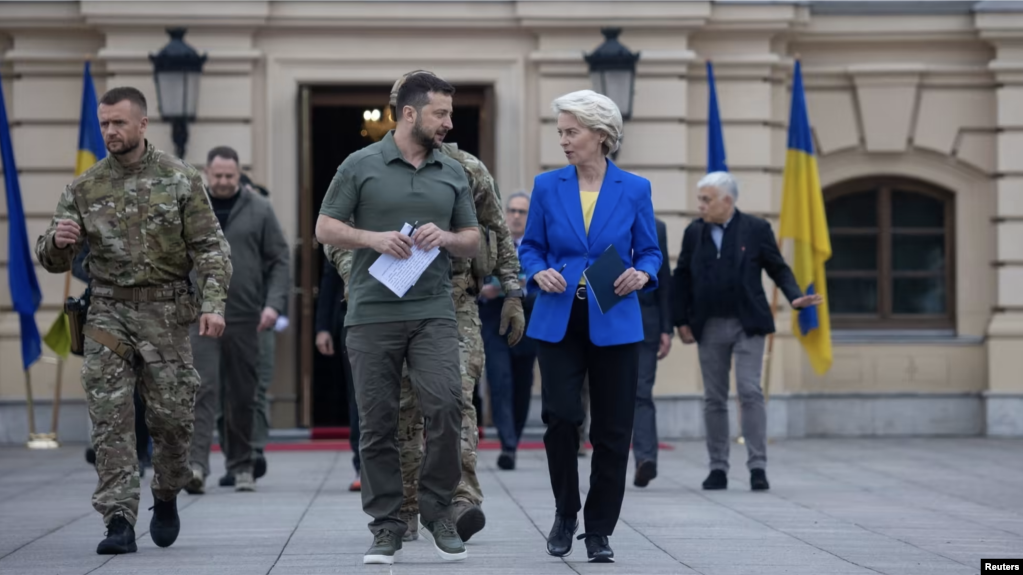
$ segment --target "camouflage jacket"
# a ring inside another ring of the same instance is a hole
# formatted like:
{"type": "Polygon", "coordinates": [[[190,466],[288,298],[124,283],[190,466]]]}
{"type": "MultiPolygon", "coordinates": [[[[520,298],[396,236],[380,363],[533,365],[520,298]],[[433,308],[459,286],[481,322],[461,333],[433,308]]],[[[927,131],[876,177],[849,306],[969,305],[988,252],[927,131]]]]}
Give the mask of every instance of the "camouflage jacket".
{"type": "Polygon", "coordinates": [[[125,167],[110,156],[99,161],[65,188],[49,227],[36,243],[36,257],[46,270],[55,273],[68,271],[86,238],[91,248],[84,266],[88,275],[100,284],[128,287],[157,286],[187,279],[194,264],[203,313],[224,313],[226,296],[233,269],[230,260],[230,249],[211,207],[198,171],[170,155],[157,150],[146,141],[146,151],[138,163],[125,167]],[[67,219],[76,222],[82,231],[78,242],[63,249],[56,248],[54,238],[58,221],[67,219]]]}
{"type": "MultiPolygon", "coordinates": [[[[502,288],[506,291],[520,288],[519,277],[520,265],[514,243],[507,226],[504,216],[499,193],[496,183],[485,165],[473,155],[458,149],[456,144],[446,143],[442,145],[441,151],[462,165],[472,190],[477,219],[480,226],[494,231],[497,238],[497,265],[492,274],[500,280],[502,288]]],[[[459,290],[465,291],[470,287],[476,288],[476,282],[472,275],[471,262],[469,258],[452,258],[452,285],[456,295],[459,290]]],[[[325,246],[325,254],[335,265],[345,282],[347,299],[347,288],[351,265],[351,252],[334,246],[325,246]]]]}

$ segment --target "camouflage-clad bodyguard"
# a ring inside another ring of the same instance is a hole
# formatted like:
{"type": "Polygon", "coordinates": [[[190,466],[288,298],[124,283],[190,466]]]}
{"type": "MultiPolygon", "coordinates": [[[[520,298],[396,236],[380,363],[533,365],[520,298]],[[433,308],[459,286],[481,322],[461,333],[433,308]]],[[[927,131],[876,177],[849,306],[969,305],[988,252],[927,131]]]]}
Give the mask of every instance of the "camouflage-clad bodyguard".
{"type": "MultiPolygon", "coordinates": [[[[464,542],[485,526],[485,516],[481,508],[483,495],[476,473],[478,434],[476,410],[472,401],[475,387],[484,369],[484,351],[477,300],[481,283],[489,275],[497,276],[508,295],[502,310],[501,334],[508,333],[509,344],[515,346],[524,333],[525,321],[521,302],[522,292],[518,277],[520,268],[516,249],[505,221],[496,182],[482,161],[451,143],[443,143],[440,151],[460,163],[469,182],[480,230],[480,246],[475,259],[451,257],[452,290],[459,336],[460,366],[463,396],[461,435],[462,476],[453,498],[453,517],[459,535],[464,542]]],[[[418,539],[418,477],[423,455],[423,417],[405,364],[402,375],[398,436],[404,494],[401,516],[408,526],[404,540],[418,539]]],[[[342,275],[347,289],[351,264],[351,251],[327,245],[324,251],[342,275]]],[[[399,78],[391,90],[390,105],[395,109],[398,90],[410,75],[429,72],[418,70],[399,78]]]]}
{"type": "Polygon", "coordinates": [[[133,391],[138,384],[147,407],[146,418],[154,442],[152,491],[155,500],[149,534],[158,546],[167,547],[176,540],[180,527],[175,498],[192,476],[186,459],[193,428],[193,402],[200,378],[193,366],[187,328],[198,319],[203,333],[218,337],[224,328],[223,312],[232,269],[229,258],[229,248],[208,201],[199,172],[170,155],[157,150],[144,139],[147,122],[145,97],[135,88],[123,87],[110,90],[100,100],[98,114],[108,155],[65,188],[49,228],[36,242],[36,256],[46,270],[56,273],[67,271],[86,238],[91,248],[84,267],[92,279],[90,307],[86,324],[82,381],[93,426],[92,437],[99,480],[92,501],[107,526],[107,536],[97,547],[98,554],[117,554],[137,551],[134,531],[140,497],[140,478],[135,448],[133,391]],[[187,278],[194,266],[198,285],[193,287],[187,278]]]}

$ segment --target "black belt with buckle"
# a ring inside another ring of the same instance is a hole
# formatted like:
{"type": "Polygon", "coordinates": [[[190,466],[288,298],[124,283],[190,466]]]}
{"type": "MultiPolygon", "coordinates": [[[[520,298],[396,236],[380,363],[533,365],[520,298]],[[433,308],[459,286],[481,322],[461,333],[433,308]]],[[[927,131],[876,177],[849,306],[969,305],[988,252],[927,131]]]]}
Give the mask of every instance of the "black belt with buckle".
{"type": "Polygon", "coordinates": [[[582,300],[586,300],[587,296],[587,290],[586,286],[579,286],[576,290],[575,295],[576,299],[582,300]]]}

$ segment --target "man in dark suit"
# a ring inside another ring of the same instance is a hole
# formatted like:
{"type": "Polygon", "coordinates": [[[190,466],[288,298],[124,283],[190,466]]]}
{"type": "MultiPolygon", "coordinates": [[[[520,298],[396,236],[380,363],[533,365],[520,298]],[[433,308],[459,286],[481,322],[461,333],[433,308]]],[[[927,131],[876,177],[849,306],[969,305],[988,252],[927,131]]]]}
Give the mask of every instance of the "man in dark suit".
{"type": "Polygon", "coordinates": [[[335,359],[335,367],[343,367],[349,411],[350,446],[353,452],[353,465],[355,472],[355,478],[349,487],[349,491],[361,491],[360,469],[361,465],[359,447],[359,418],[354,392],[352,373],[344,336],[344,322],[347,309],[346,292],[343,279],[328,257],[324,258],[315,319],[316,338],[315,343],[318,351],[325,356],[335,359]]]}
{"type": "Polygon", "coordinates": [[[636,467],[634,485],[645,488],[657,475],[658,438],[656,424],[656,412],[652,396],[652,391],[656,378],[657,362],[667,356],[671,348],[673,333],[671,303],[671,274],[667,248],[666,225],[662,220],[655,219],[659,247],[662,253],[662,264],[658,274],[658,287],[652,291],[639,293],[639,297],[644,329],[644,340],[639,347],[639,376],[635,412],[633,442],[633,449],[636,467]]]}
{"type": "MultiPolygon", "coordinates": [[[[537,353],[536,341],[524,335],[517,345],[512,346],[509,342],[510,335],[501,335],[501,314],[505,298],[499,278],[491,275],[481,288],[479,308],[486,361],[485,366],[490,397],[492,417],[501,445],[501,453],[497,461],[498,468],[505,470],[514,470],[516,463],[516,453],[528,416],[534,381],[534,369],[537,353]]],[[[517,251],[521,244],[527,220],[530,198],[526,192],[520,190],[510,195],[506,202],[505,219],[517,251]]],[[[527,291],[524,287],[523,308],[527,326],[538,290],[527,291]]],[[[527,282],[524,274],[520,273],[520,285],[525,286],[527,282]]]]}
{"type": "Polygon", "coordinates": [[[711,472],[703,484],[703,489],[726,489],[729,464],[729,432],[728,411],[729,375],[733,353],[735,357],[737,386],[741,407],[742,432],[748,453],[747,466],[751,474],[751,490],[760,491],[769,489],[766,473],[766,415],[763,395],[760,385],[765,336],[774,331],[773,315],[763,289],[761,271],[766,271],[795,309],[820,304],[820,295],[803,295],[779,250],[769,223],[763,219],[741,213],[735,206],[738,196],[737,184],[728,172],[711,172],[697,184],[698,208],[701,216],[686,228],[674,278],[674,323],[684,344],[697,342],[705,393],[704,415],[711,472]]]}

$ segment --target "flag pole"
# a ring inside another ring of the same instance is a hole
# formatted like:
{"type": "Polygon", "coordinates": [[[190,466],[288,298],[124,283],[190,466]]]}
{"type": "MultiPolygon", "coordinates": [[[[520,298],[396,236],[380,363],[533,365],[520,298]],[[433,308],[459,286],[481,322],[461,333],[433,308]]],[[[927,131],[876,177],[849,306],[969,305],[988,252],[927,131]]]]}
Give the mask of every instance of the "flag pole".
{"type": "Polygon", "coordinates": [[[28,411],[29,439],[29,446],[31,447],[32,442],[35,438],[36,432],[33,397],[32,392],[30,370],[26,368],[25,372],[26,392],[26,399],[28,411]]]}
{"type": "MultiPolygon", "coordinates": [[[[768,334],[767,344],[763,360],[762,373],[762,389],[764,396],[765,404],[769,401],[770,395],[771,363],[773,352],[775,333],[768,334]]],[[[772,292],[771,309],[772,317],[775,313],[778,305],[779,287],[775,284],[772,292]]],[[[780,234],[777,241],[779,252],[782,252],[783,242],[780,234]]]]}
{"type": "MultiPolygon", "coordinates": [[[[770,394],[771,365],[772,361],[775,333],[772,332],[768,337],[763,360],[762,371],[762,389],[765,401],[765,405],[769,402],[770,394]]],[[[778,303],[779,287],[775,283],[772,293],[771,306],[770,310],[773,318],[777,309],[778,303]]],[[[779,252],[782,252],[783,246],[783,240],[780,230],[777,240],[779,252]]],[[[794,54],[794,60],[798,63],[801,59],[801,54],[798,52],[794,54]]]]}
{"type": "Polygon", "coordinates": [[[34,404],[32,392],[30,369],[25,369],[26,391],[26,401],[28,409],[29,437],[27,444],[28,449],[50,449],[59,447],[52,434],[44,433],[40,434],[35,432],[36,427],[35,423],[34,404]]]}
{"type": "MultiPolygon", "coordinates": [[[[56,443],[57,437],[62,385],[63,368],[65,362],[65,358],[58,354],[57,362],[56,377],[51,425],[51,432],[52,438],[56,443]]],[[[62,301],[66,302],[70,294],[71,272],[69,269],[65,274],[64,291],[64,296],[62,301]]]]}

